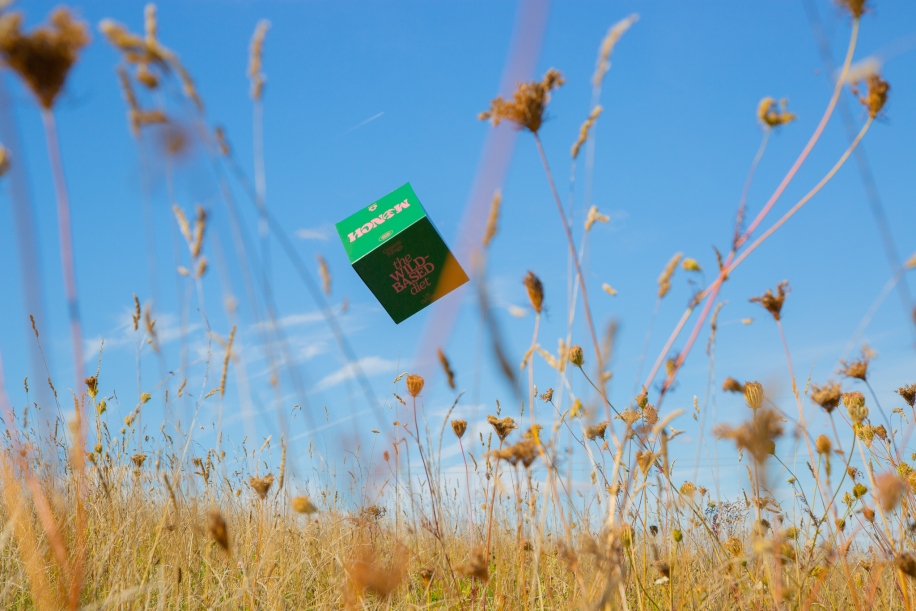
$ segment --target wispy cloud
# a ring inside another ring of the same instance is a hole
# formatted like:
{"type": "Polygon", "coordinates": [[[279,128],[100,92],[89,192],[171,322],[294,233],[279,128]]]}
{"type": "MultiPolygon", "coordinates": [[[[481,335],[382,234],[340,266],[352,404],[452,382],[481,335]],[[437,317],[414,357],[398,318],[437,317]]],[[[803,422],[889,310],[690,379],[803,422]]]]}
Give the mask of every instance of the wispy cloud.
{"type": "Polygon", "coordinates": [[[317,228],[300,228],[295,231],[295,236],[303,240],[329,241],[331,232],[329,226],[325,225],[317,228]]]}
{"type": "MultiPolygon", "coordinates": [[[[361,358],[356,362],[360,370],[368,377],[394,372],[398,364],[394,361],[375,356],[361,358]]],[[[357,367],[348,363],[336,371],[322,378],[315,387],[315,391],[322,391],[333,387],[345,381],[356,377],[357,367]]]]}

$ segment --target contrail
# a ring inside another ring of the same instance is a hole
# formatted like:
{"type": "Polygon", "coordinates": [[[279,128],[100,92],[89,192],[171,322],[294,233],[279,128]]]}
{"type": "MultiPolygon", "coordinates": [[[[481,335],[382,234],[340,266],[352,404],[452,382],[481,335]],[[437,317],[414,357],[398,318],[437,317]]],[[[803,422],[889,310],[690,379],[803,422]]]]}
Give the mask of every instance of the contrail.
{"type": "Polygon", "coordinates": [[[377,114],[350,128],[341,135],[347,134],[361,127],[382,116],[385,112],[381,112],[377,114]]]}

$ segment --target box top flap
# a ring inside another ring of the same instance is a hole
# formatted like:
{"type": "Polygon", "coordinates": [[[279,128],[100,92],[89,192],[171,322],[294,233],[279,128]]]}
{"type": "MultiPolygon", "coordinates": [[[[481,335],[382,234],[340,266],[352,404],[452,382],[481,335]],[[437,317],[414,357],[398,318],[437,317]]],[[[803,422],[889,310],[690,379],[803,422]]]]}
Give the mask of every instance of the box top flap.
{"type": "Polygon", "coordinates": [[[427,215],[410,185],[408,182],[392,192],[335,225],[352,264],[374,250],[382,244],[427,215]]]}

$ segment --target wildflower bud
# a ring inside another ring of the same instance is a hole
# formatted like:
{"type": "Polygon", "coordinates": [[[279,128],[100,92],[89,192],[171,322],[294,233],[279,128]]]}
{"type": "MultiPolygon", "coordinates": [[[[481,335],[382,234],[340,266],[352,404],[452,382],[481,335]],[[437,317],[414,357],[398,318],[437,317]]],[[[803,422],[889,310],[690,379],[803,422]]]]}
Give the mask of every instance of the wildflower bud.
{"type": "Polygon", "coordinates": [[[875,511],[869,508],[862,509],[862,513],[866,520],[873,523],[875,519],[875,511]]]}
{"type": "Polygon", "coordinates": [[[389,455],[388,451],[384,451],[383,454],[383,458],[387,463],[389,460],[389,455]]]}
{"type": "Polygon", "coordinates": [[[467,422],[464,420],[452,420],[451,423],[453,430],[454,434],[460,439],[466,431],[467,426],[467,422]]]}
{"type": "Polygon", "coordinates": [[[843,393],[842,397],[844,405],[849,409],[855,406],[864,406],[865,402],[864,395],[858,391],[847,393],[843,393]]]}
{"type": "Polygon", "coordinates": [[[529,271],[523,281],[527,290],[528,296],[532,306],[537,313],[541,313],[543,304],[544,294],[543,286],[540,280],[533,272],[529,271]]]}
{"type": "Polygon", "coordinates": [[[689,271],[693,271],[700,272],[701,268],[697,261],[692,258],[685,258],[681,264],[683,269],[689,271]]]}
{"type": "Polygon", "coordinates": [[[425,382],[421,376],[412,374],[407,376],[406,381],[408,392],[414,398],[418,396],[422,390],[425,382]]]}
{"type": "Polygon", "coordinates": [[[103,400],[96,406],[97,412],[100,415],[104,414],[107,408],[107,405],[105,400],[103,400]]]}
{"type": "Polygon", "coordinates": [[[676,543],[680,543],[682,541],[683,537],[682,532],[678,529],[674,529],[673,532],[673,539],[676,543]]]}
{"type": "Polygon", "coordinates": [[[854,486],[853,490],[853,494],[857,500],[858,499],[865,495],[868,491],[867,487],[860,483],[854,486]]]}
{"type": "Polygon", "coordinates": [[[148,393],[142,393],[141,396],[140,401],[141,399],[141,404],[144,404],[150,401],[151,397],[152,396],[148,393]]]}
{"type": "Polygon", "coordinates": [[[763,388],[761,384],[755,381],[756,382],[749,382],[745,384],[744,391],[745,398],[749,408],[756,411],[761,406],[764,396],[763,388]]]}
{"type": "Polygon", "coordinates": [[[824,435],[820,435],[816,440],[816,444],[815,445],[816,449],[819,454],[827,454],[830,452],[832,444],[829,438],[824,435]]]}
{"type": "Polygon", "coordinates": [[[584,359],[582,349],[579,345],[575,345],[570,347],[568,353],[568,358],[571,363],[577,367],[581,367],[584,359]]]}
{"type": "Polygon", "coordinates": [[[97,454],[101,454],[102,450],[102,445],[97,443],[93,448],[95,453],[97,454]]]}

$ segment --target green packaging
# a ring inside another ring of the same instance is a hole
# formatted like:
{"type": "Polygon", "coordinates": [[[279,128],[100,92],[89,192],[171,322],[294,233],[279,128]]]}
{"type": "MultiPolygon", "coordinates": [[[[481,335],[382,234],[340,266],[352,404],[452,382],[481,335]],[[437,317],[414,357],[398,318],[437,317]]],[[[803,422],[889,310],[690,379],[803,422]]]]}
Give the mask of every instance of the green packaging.
{"type": "Polygon", "coordinates": [[[468,281],[468,277],[450,251],[426,213],[409,183],[408,183],[335,225],[354,269],[396,323],[401,322],[468,281]]]}

